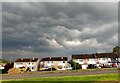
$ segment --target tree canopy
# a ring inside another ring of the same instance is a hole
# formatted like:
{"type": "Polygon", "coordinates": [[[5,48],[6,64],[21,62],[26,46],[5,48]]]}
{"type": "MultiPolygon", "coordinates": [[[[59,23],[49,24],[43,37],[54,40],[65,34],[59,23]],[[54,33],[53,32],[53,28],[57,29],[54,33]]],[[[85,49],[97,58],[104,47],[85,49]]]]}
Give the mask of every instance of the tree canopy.
{"type": "Polygon", "coordinates": [[[115,46],[113,49],[113,52],[120,52],[120,47],[119,46],[115,46]]]}
{"type": "Polygon", "coordinates": [[[78,65],[80,64],[76,62],[71,60],[70,63],[73,70],[81,69],[81,65],[78,65]]]}

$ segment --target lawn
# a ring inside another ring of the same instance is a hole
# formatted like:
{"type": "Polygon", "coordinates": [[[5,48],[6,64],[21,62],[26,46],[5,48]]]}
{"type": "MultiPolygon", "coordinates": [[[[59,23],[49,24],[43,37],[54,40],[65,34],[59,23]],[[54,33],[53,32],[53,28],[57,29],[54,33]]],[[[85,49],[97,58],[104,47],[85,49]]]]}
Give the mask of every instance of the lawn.
{"type": "Polygon", "coordinates": [[[79,76],[68,76],[54,77],[50,77],[36,78],[30,78],[24,79],[26,78],[23,79],[9,80],[2,81],[2,83],[24,83],[25,82],[26,83],[27,80],[27,83],[54,83],[52,82],[56,83],[54,82],[59,83],[70,82],[74,83],[72,82],[77,83],[94,83],[102,81],[104,83],[108,81],[110,82],[108,83],[112,82],[110,83],[115,83],[113,82],[118,81],[118,74],[99,74],[95,75],[91,75],[79,76]]]}

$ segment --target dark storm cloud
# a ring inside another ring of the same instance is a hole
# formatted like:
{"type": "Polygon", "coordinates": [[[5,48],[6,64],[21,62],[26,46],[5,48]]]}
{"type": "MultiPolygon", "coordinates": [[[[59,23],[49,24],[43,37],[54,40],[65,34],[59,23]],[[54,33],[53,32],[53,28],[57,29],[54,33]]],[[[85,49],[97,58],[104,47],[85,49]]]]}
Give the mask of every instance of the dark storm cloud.
{"type": "Polygon", "coordinates": [[[55,54],[59,53],[67,55],[66,54],[68,53],[85,52],[85,48],[89,47],[88,51],[92,52],[93,48],[102,49],[96,51],[111,51],[112,47],[116,45],[118,40],[117,37],[117,28],[118,30],[117,23],[117,3],[65,3],[52,3],[48,2],[42,3],[35,2],[35,3],[31,2],[31,3],[26,2],[22,3],[17,3],[13,2],[15,3],[3,3],[2,8],[2,17],[3,23],[2,21],[3,29],[3,49],[7,51],[13,51],[20,50],[36,52],[45,52],[55,54]],[[73,49],[74,50],[69,50],[69,49],[73,49]]]}

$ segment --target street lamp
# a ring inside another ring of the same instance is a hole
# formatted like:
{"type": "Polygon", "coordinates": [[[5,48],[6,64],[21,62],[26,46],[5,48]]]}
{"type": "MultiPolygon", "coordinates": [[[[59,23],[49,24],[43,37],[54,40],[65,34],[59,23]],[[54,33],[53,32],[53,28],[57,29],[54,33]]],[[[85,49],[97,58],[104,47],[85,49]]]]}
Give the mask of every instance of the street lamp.
{"type": "Polygon", "coordinates": [[[75,71],[76,69],[76,61],[75,63],[75,71]]]}

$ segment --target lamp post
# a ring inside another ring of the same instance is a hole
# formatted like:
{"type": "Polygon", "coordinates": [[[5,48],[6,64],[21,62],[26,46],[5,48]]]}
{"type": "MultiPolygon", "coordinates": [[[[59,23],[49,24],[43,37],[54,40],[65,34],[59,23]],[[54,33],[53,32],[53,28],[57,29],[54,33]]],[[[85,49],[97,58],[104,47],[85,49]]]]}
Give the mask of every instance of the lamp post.
{"type": "Polygon", "coordinates": [[[75,71],[76,69],[76,61],[75,63],[75,71]]]}
{"type": "Polygon", "coordinates": [[[51,72],[52,70],[53,65],[51,63],[51,72]]]}

